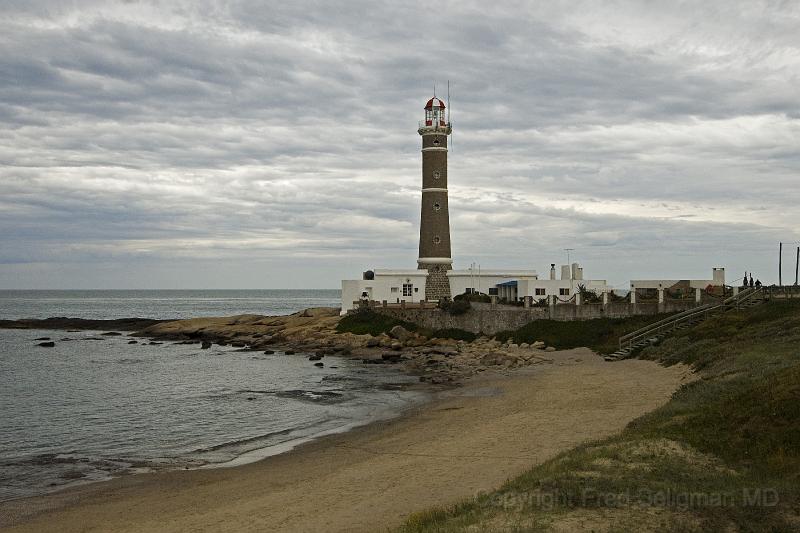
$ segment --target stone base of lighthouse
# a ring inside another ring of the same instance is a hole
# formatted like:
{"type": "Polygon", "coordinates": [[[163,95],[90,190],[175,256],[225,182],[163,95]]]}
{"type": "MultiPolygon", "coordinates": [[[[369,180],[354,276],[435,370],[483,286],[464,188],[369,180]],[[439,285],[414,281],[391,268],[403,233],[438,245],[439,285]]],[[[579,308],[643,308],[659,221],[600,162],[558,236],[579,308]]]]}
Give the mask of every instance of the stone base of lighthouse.
{"type": "Polygon", "coordinates": [[[419,263],[418,268],[423,270],[427,270],[428,273],[426,281],[425,300],[430,301],[438,301],[443,299],[452,297],[451,292],[449,279],[447,275],[447,271],[452,269],[452,264],[441,264],[419,263]]]}

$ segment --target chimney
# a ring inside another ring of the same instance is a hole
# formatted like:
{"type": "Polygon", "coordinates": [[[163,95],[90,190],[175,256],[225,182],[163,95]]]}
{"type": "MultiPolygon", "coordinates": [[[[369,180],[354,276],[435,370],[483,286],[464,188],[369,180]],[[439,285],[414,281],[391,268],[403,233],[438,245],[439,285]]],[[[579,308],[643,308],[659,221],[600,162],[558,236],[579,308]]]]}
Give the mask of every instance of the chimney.
{"type": "Polygon", "coordinates": [[[551,264],[550,275],[550,280],[555,280],[556,278],[556,273],[555,264],[551,264]]]}
{"type": "Polygon", "coordinates": [[[561,280],[570,280],[571,278],[570,265],[561,265],[561,280]]]}
{"type": "Polygon", "coordinates": [[[573,280],[580,280],[584,279],[582,274],[583,270],[579,265],[578,263],[572,263],[571,267],[572,277],[573,280]]]}

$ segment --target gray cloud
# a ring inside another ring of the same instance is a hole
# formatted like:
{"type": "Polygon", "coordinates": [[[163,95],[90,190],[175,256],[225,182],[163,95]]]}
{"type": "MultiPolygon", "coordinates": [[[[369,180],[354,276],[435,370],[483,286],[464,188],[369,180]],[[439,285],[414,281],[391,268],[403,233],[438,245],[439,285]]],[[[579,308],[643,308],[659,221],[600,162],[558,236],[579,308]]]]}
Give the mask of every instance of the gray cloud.
{"type": "Polygon", "coordinates": [[[644,3],[507,3],[488,9],[480,2],[399,5],[230,2],[84,2],[10,1],[0,13],[0,287],[234,287],[330,286],[369,267],[415,265],[419,195],[419,141],[415,128],[435,80],[442,95],[445,80],[452,79],[454,135],[450,169],[453,244],[457,266],[478,260],[483,266],[548,268],[570,246],[592,275],[624,284],[629,277],[706,275],[711,266],[753,270],[773,279],[777,240],[799,241],[797,205],[800,200],[800,117],[796,89],[800,72],[799,10],[793,3],[711,2],[690,6],[644,3]]]}

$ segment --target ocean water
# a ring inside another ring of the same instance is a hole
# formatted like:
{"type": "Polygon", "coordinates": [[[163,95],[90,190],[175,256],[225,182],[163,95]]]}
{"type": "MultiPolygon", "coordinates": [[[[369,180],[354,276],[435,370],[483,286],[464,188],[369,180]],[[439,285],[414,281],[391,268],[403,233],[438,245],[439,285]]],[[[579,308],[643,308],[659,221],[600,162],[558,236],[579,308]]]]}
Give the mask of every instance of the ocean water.
{"type": "MultiPolygon", "coordinates": [[[[104,479],[125,473],[172,468],[220,466],[244,462],[284,450],[304,440],[395,415],[424,400],[423,393],[407,390],[415,380],[389,367],[366,365],[346,358],[324,357],[324,368],[315,367],[304,355],[273,354],[217,346],[201,351],[199,344],[188,345],[168,342],[150,345],[148,340],[121,335],[109,336],[104,332],[0,329],[0,501],[39,494],[72,484],[104,479]],[[36,346],[44,336],[56,342],[53,348],[36,346]]],[[[328,305],[338,297],[338,291],[186,291],[130,291],[129,299],[115,290],[80,294],[7,292],[0,297],[0,318],[64,316],[87,318],[166,317],[292,312],[307,306],[328,305]]]]}
{"type": "Polygon", "coordinates": [[[213,316],[228,316],[240,314],[284,315],[311,307],[340,307],[341,291],[332,289],[316,290],[93,290],[89,291],[73,290],[0,290],[0,319],[64,317],[74,317],[90,319],[107,319],[137,317],[162,319],[213,316]]]}

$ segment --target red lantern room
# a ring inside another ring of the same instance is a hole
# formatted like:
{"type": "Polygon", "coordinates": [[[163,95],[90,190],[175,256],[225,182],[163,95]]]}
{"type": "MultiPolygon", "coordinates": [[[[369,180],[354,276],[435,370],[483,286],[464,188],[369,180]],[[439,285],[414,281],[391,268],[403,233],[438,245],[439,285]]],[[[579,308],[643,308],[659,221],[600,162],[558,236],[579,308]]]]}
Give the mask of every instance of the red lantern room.
{"type": "Polygon", "coordinates": [[[445,103],[436,97],[432,97],[427,103],[425,107],[425,126],[442,127],[447,125],[445,113],[445,103]]]}

